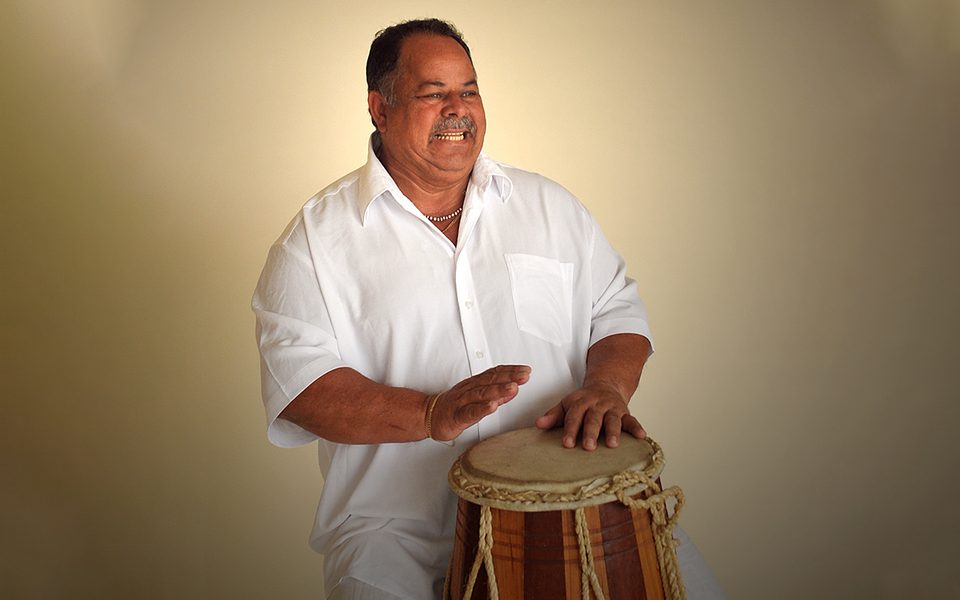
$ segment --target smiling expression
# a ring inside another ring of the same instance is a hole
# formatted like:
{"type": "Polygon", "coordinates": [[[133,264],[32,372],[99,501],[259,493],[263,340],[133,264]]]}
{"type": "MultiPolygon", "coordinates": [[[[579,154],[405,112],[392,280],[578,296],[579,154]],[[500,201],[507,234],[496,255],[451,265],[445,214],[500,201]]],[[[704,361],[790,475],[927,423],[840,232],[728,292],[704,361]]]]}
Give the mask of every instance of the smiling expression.
{"type": "Polygon", "coordinates": [[[429,34],[416,34],[403,42],[397,67],[397,78],[394,84],[394,104],[387,104],[378,92],[370,92],[370,109],[382,138],[385,164],[390,172],[398,170],[429,185],[442,185],[467,178],[482,147],[485,130],[485,116],[473,65],[465,52],[453,38],[429,34]]]}

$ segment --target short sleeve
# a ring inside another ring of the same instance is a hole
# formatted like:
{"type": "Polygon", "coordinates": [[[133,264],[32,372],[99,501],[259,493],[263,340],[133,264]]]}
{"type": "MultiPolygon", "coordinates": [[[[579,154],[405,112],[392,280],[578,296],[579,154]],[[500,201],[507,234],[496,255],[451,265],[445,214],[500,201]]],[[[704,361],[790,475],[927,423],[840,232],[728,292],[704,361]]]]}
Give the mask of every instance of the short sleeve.
{"type": "Polygon", "coordinates": [[[284,447],[300,446],[316,440],[317,436],[294,424],[278,417],[288,404],[314,381],[331,370],[345,366],[340,355],[301,221],[295,219],[282,238],[271,247],[252,300],[252,307],[256,317],[256,333],[261,361],[261,378],[262,398],[266,414],[268,438],[273,444],[284,447]]]}
{"type": "Polygon", "coordinates": [[[652,347],[653,341],[648,322],[646,308],[639,295],[636,281],[627,277],[625,262],[604,236],[598,224],[591,218],[593,229],[590,260],[591,264],[592,305],[590,346],[607,336],[623,333],[633,333],[642,335],[650,341],[652,347]]]}

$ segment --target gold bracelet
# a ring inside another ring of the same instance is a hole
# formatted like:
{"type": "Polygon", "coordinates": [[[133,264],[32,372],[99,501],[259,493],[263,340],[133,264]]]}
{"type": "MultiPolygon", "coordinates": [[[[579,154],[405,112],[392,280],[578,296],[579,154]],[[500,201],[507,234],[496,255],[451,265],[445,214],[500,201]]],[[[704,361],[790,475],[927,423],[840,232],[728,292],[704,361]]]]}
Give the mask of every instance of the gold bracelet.
{"type": "Polygon", "coordinates": [[[427,439],[432,439],[432,415],[437,402],[442,393],[438,393],[428,397],[428,405],[425,422],[426,436],[427,439]]]}

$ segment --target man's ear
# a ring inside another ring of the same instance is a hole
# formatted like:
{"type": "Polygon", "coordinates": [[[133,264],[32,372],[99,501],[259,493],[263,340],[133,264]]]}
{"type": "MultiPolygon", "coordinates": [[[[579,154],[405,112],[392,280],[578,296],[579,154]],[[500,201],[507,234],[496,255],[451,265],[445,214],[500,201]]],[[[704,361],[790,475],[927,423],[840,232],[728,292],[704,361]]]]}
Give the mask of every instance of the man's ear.
{"type": "Polygon", "coordinates": [[[387,124],[387,104],[380,91],[368,91],[368,111],[377,130],[382,132],[386,130],[387,124]]]}

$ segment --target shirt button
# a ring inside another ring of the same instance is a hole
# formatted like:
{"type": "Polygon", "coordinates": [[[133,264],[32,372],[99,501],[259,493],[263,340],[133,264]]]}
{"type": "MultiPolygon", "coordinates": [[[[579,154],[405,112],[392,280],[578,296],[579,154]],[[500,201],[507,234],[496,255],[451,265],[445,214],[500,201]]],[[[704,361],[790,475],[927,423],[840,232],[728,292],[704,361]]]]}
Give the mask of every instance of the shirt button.
{"type": "Polygon", "coordinates": [[[473,308],[474,304],[472,300],[467,300],[464,304],[466,309],[468,309],[468,310],[473,308]]]}
{"type": "Polygon", "coordinates": [[[475,355],[478,359],[482,359],[484,356],[484,352],[480,350],[475,351],[475,355]]]}

